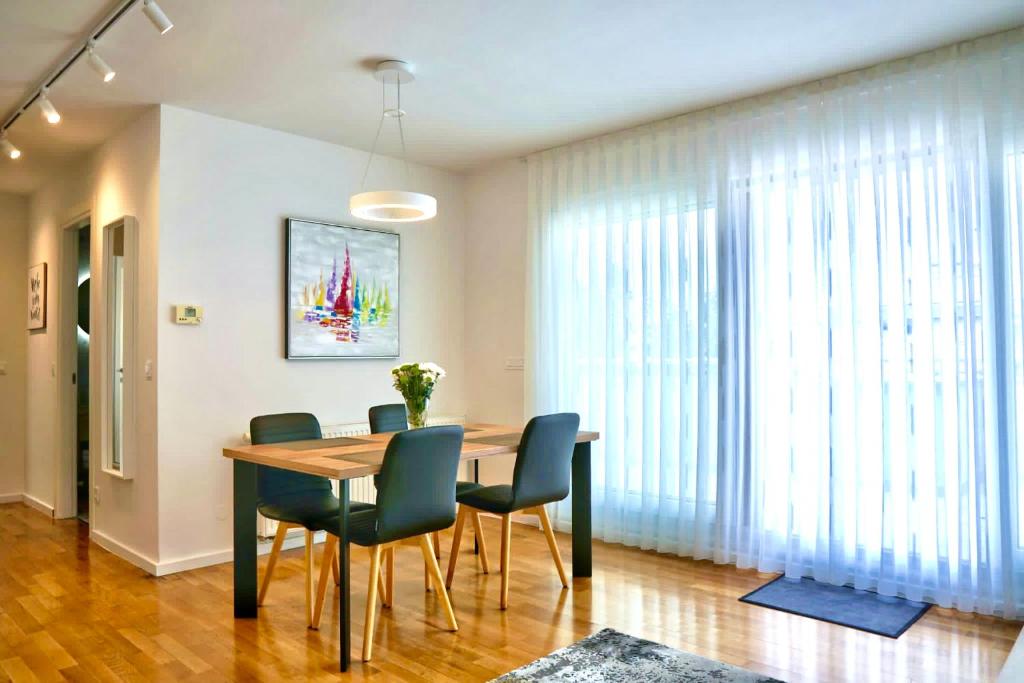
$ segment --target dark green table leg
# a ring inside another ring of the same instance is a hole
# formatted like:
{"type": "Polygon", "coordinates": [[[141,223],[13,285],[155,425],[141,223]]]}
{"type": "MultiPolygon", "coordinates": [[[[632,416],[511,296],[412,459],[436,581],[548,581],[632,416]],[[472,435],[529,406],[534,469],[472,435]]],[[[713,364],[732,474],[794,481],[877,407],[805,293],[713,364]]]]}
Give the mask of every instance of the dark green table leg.
{"type": "Polygon", "coordinates": [[[591,445],[589,441],[575,444],[572,463],[572,572],[574,577],[592,577],[591,480],[591,445]]]}
{"type": "MultiPolygon", "coordinates": [[[[473,482],[479,484],[480,481],[479,476],[479,467],[480,463],[479,458],[473,461],[474,478],[473,482]]],[[[479,541],[474,531],[474,554],[479,554],[479,541]]]]}
{"type": "Polygon", "coordinates": [[[233,485],[234,563],[234,617],[239,618],[252,618],[257,616],[257,535],[256,502],[257,488],[256,481],[257,465],[236,459],[234,463],[233,485]]]}
{"type": "Polygon", "coordinates": [[[345,672],[349,671],[351,660],[351,617],[349,549],[348,532],[350,497],[348,480],[340,480],[339,485],[340,513],[338,533],[339,573],[340,584],[339,589],[340,664],[340,671],[345,672]]]}

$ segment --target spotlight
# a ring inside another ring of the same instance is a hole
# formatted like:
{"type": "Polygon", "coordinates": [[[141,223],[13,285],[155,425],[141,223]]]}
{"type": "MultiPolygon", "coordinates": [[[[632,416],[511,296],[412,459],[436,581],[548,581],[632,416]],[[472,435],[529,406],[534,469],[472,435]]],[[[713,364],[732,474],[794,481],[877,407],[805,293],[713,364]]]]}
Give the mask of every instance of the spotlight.
{"type": "Polygon", "coordinates": [[[104,82],[111,82],[114,78],[116,73],[105,60],[94,51],[95,43],[90,41],[87,53],[87,58],[90,66],[95,71],[103,78],[104,82]]]}
{"type": "Polygon", "coordinates": [[[7,139],[5,134],[0,137],[0,150],[13,161],[21,157],[21,151],[17,148],[7,139]]]}
{"type": "Polygon", "coordinates": [[[43,116],[50,124],[55,125],[61,121],[61,116],[57,110],[47,97],[47,90],[44,88],[40,93],[37,101],[40,109],[43,116]]]}
{"type": "Polygon", "coordinates": [[[144,0],[143,11],[157,30],[163,35],[173,28],[173,24],[155,1],[156,0],[144,0]]]}

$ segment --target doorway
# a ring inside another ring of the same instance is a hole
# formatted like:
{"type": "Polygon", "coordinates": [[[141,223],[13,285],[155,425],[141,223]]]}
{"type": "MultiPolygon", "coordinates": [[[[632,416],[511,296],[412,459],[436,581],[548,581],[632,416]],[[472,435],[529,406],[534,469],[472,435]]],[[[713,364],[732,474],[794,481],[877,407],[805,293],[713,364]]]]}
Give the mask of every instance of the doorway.
{"type": "Polygon", "coordinates": [[[91,280],[90,247],[90,224],[87,220],[74,228],[77,239],[77,303],[75,311],[76,359],[73,381],[75,388],[76,419],[75,442],[75,516],[83,522],[89,523],[89,493],[90,489],[89,464],[90,441],[89,434],[89,363],[90,341],[90,286],[91,280]]]}

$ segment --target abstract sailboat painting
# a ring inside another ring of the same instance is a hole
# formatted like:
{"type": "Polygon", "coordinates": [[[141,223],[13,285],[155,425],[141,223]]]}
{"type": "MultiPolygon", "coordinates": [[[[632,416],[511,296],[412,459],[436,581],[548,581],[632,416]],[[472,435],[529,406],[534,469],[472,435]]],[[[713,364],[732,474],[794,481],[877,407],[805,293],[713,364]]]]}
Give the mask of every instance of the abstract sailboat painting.
{"type": "Polygon", "coordinates": [[[394,233],[294,219],[287,219],[287,358],[390,358],[399,356],[399,278],[400,260],[399,235],[394,233]]]}

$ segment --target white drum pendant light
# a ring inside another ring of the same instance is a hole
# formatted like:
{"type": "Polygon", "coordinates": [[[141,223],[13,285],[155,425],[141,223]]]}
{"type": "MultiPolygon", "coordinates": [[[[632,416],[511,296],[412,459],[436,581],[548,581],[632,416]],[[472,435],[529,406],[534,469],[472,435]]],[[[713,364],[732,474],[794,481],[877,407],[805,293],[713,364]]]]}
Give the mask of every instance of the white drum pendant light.
{"type": "MultiPolygon", "coordinates": [[[[356,217],[372,221],[389,222],[411,222],[428,220],[437,214],[437,202],[433,196],[408,190],[374,190],[361,192],[350,197],[350,211],[356,217]]],[[[401,107],[401,85],[415,80],[410,65],[403,61],[389,60],[377,64],[375,76],[382,84],[384,106],[362,180],[361,190],[365,190],[366,180],[385,119],[396,119],[402,150],[402,158],[405,168],[405,183],[409,185],[409,174],[402,120],[406,112],[401,107]],[[396,96],[394,107],[389,108],[386,103],[388,84],[394,84],[396,96]]]]}

